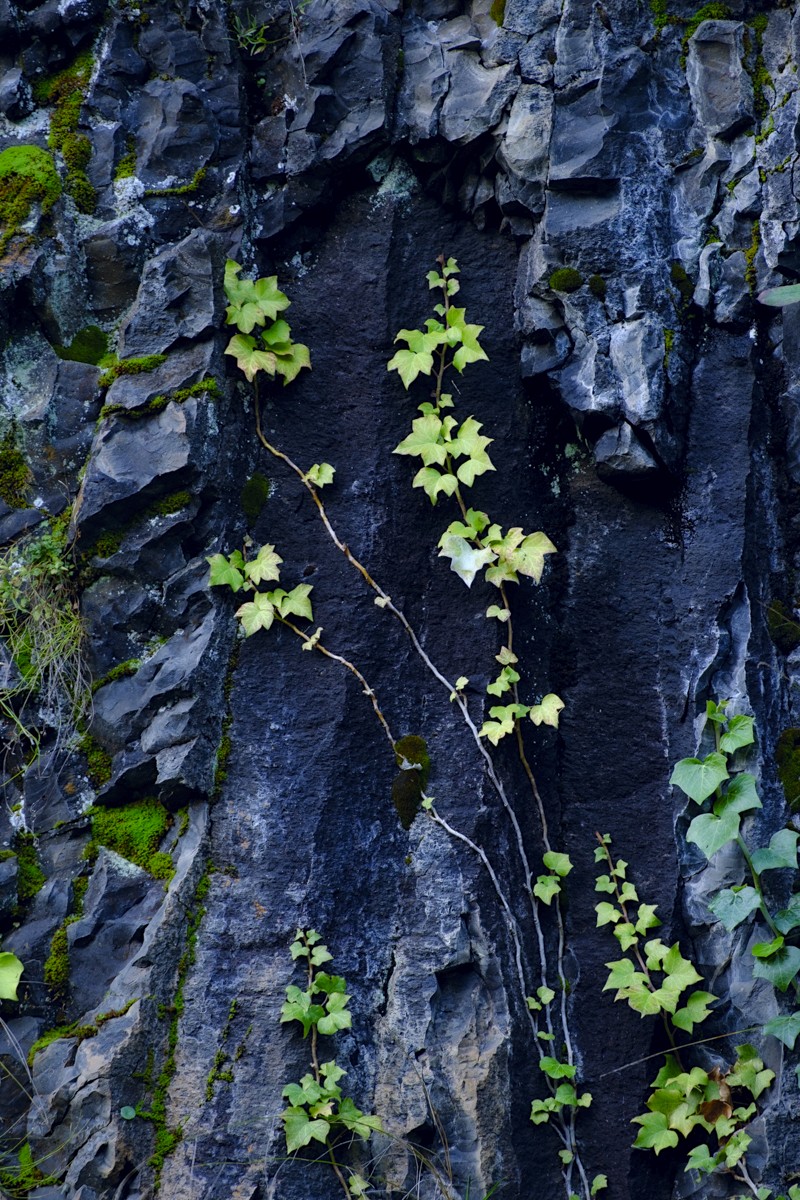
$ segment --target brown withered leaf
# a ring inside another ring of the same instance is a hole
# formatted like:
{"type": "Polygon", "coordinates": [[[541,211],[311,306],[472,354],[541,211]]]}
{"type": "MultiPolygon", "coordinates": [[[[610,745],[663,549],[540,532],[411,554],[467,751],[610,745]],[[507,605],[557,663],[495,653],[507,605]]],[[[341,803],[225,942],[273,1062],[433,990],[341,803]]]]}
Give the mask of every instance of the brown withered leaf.
{"type": "Polygon", "coordinates": [[[732,1105],[721,1100],[710,1100],[700,1104],[698,1110],[704,1119],[710,1124],[714,1125],[720,1119],[728,1119],[732,1114],[733,1110],[732,1105]]]}

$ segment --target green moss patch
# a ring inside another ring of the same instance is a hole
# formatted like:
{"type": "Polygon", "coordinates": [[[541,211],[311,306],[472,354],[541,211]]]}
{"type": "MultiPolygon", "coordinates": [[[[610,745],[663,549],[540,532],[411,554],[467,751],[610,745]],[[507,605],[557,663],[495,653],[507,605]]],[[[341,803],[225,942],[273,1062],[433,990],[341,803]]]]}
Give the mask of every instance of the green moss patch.
{"type": "Polygon", "coordinates": [[[590,290],[597,298],[601,300],[605,299],[607,292],[607,285],[605,280],[600,274],[592,274],[588,280],[588,285],[590,290]]]}
{"type": "Polygon", "coordinates": [[[91,158],[92,149],[90,140],[77,132],[80,119],[80,111],[88,90],[93,64],[92,53],[82,52],[71,66],[50,77],[36,82],[33,88],[34,98],[38,104],[54,107],[50,122],[49,143],[51,149],[61,151],[67,168],[66,190],[73,198],[79,211],[88,214],[93,213],[96,206],[96,193],[85,172],[91,158]]]}
{"type": "Polygon", "coordinates": [[[583,285],[583,278],[580,272],[571,267],[564,267],[556,270],[552,273],[549,279],[549,285],[552,290],[563,293],[570,294],[578,290],[583,285]]]}
{"type": "Polygon", "coordinates": [[[162,354],[154,354],[145,356],[131,358],[118,361],[109,366],[99,378],[98,383],[99,388],[107,388],[121,375],[132,375],[154,371],[166,361],[166,356],[162,354]]]}
{"type": "Polygon", "coordinates": [[[50,944],[50,951],[44,965],[44,980],[53,998],[59,1002],[63,1002],[68,994],[69,988],[69,972],[70,968],[68,947],[67,926],[66,921],[54,934],[50,944]]]}
{"type": "Polygon", "coordinates": [[[31,480],[31,473],[23,456],[17,445],[13,427],[8,430],[0,444],[0,497],[10,508],[27,508],[27,490],[31,480]]]}
{"type": "Polygon", "coordinates": [[[17,885],[18,899],[21,905],[30,902],[38,893],[44,885],[46,878],[39,865],[34,836],[29,833],[19,833],[15,840],[15,848],[18,864],[17,885]]]}
{"type": "Polygon", "coordinates": [[[81,362],[97,366],[108,353],[109,335],[95,325],[90,325],[76,334],[69,346],[57,345],[53,347],[57,355],[64,360],[81,362]]]}
{"type": "Polygon", "coordinates": [[[11,1200],[24,1200],[32,1189],[45,1186],[57,1186],[59,1181],[53,1176],[47,1176],[41,1169],[46,1160],[34,1161],[30,1143],[24,1142],[17,1151],[17,1165],[0,1169],[0,1185],[11,1200]]]}
{"type": "Polygon", "coordinates": [[[147,189],[144,194],[145,198],[174,197],[179,197],[195,193],[199,188],[205,177],[206,173],[206,167],[201,167],[195,173],[191,181],[187,184],[161,189],[147,189]]]}
{"type": "Polygon", "coordinates": [[[171,855],[157,851],[160,844],[172,823],[172,816],[155,797],[147,797],[120,808],[95,808],[92,812],[92,835],[94,845],[102,845],[114,851],[159,879],[166,880],[171,877],[173,870],[171,855]]]}
{"type": "Polygon", "coordinates": [[[408,735],[399,739],[395,744],[395,758],[400,771],[392,785],[392,800],[401,822],[402,827],[406,830],[410,828],[419,810],[423,794],[428,783],[430,767],[430,760],[425,739],[417,735],[408,735]]]}
{"type": "Polygon", "coordinates": [[[87,771],[90,781],[95,789],[99,789],[109,782],[112,774],[112,756],[93,736],[87,733],[82,737],[78,748],[85,755],[87,763],[87,771]]]}
{"type": "Polygon", "coordinates": [[[788,728],[781,735],[776,746],[775,757],[778,770],[778,776],[783,789],[787,805],[793,813],[800,811],[800,728],[788,728]]]}
{"type": "Polygon", "coordinates": [[[240,499],[241,506],[250,526],[254,525],[263,508],[270,494],[270,480],[260,472],[255,472],[247,481],[242,489],[240,499]]]}
{"type": "Polygon", "coordinates": [[[773,600],[767,608],[767,624],[770,637],[777,649],[784,655],[788,655],[800,645],[800,625],[785,604],[779,600],[773,600]]]}
{"type": "Polygon", "coordinates": [[[119,663],[103,676],[92,683],[92,692],[93,694],[101,688],[115,681],[132,676],[136,673],[142,664],[142,660],[138,658],[134,658],[123,662],[119,663]]]}
{"type": "Polygon", "coordinates": [[[61,193],[61,184],[52,155],[42,148],[32,145],[23,145],[8,148],[0,153],[0,256],[4,253],[11,238],[15,236],[28,217],[34,204],[40,204],[42,216],[51,210],[61,193]]]}

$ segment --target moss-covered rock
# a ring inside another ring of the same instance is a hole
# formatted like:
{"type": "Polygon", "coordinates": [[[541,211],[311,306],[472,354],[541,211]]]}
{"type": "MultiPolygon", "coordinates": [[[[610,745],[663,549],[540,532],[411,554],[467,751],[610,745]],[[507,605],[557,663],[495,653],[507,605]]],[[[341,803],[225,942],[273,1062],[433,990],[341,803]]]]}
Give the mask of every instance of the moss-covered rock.
{"type": "Polygon", "coordinates": [[[579,271],[571,267],[563,267],[556,270],[550,275],[549,282],[550,288],[555,291],[570,294],[578,290],[583,285],[583,277],[579,271]]]}
{"type": "Polygon", "coordinates": [[[800,811],[800,728],[788,728],[781,735],[776,746],[775,757],[778,770],[778,776],[782,786],[787,804],[792,812],[800,811]]]}
{"type": "Polygon", "coordinates": [[[102,845],[114,851],[159,879],[168,879],[172,873],[171,855],[157,851],[158,847],[172,823],[172,815],[155,797],[147,797],[120,808],[95,808],[92,813],[92,832],[94,845],[102,845]]]}
{"type": "Polygon", "coordinates": [[[19,231],[23,223],[28,219],[34,204],[40,204],[42,216],[51,210],[61,194],[61,183],[52,155],[46,150],[34,145],[21,145],[8,148],[0,153],[0,256],[4,253],[10,241],[19,231]]]}

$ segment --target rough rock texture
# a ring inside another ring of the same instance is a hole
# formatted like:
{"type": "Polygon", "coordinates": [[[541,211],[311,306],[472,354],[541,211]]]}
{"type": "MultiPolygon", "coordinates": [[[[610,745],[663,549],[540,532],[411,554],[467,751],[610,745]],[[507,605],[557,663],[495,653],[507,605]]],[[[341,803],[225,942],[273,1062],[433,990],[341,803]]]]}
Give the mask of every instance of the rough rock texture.
{"type": "MultiPolygon", "coordinates": [[[[685,839],[690,814],[668,783],[674,761],[694,753],[709,697],[756,716],[760,844],[790,821],[775,759],[780,734],[797,726],[800,434],[800,308],[766,309],[756,293],[800,276],[799,7],[788,0],[706,6],[585,0],[313,0],[309,3],[151,0],[145,5],[0,0],[0,148],[51,145],[64,190],[51,207],[34,200],[0,257],[0,605],[18,561],[58,530],[69,546],[62,606],[79,605],[93,695],[76,731],[62,693],[3,694],[4,802],[0,815],[1,945],[25,963],[19,1003],[3,1002],[0,1042],[0,1193],[46,1200],[329,1200],[343,1192],[322,1151],[285,1159],[281,1089],[308,1069],[309,1045],[279,1021],[286,985],[301,979],[287,952],[297,927],[319,929],[348,985],[354,1024],[335,1043],[349,1093],[389,1134],[340,1152],[381,1197],[479,1198],[496,1185],[507,1200],[590,1193],[577,1168],[562,1169],[554,1130],[528,1121],[531,1099],[544,1093],[525,995],[556,981],[554,908],[539,906],[536,930],[525,879],[541,872],[542,824],[511,738],[486,760],[444,685],[331,541],[296,476],[257,442],[251,392],[228,356],[222,273],[227,256],[288,291],[293,335],[311,347],[313,368],[288,388],[261,388],[265,436],[302,467],[333,462],[337,480],[323,495],[336,531],[405,614],[446,683],[467,675],[470,721],[487,719],[498,633],[482,615],[497,593],[478,579],[468,592],[435,551],[452,511],[412,489],[409,460],[391,455],[422,400],[384,370],[398,329],[417,327],[431,311],[425,275],[441,252],[459,258],[463,301],[490,357],[457,378],[459,412],[482,421],[497,471],[477,480],[473,502],[503,525],[545,530],[558,547],[541,582],[510,589],[522,690],[531,699],[555,690],[566,702],[559,729],[525,728],[552,843],[575,864],[565,886],[567,1012],[579,1085],[595,1098],[575,1121],[582,1169],[607,1176],[610,1200],[743,1194],[732,1174],[686,1175],[686,1147],[656,1156],[632,1148],[631,1118],[642,1111],[664,1033],[601,990],[617,943],[594,923],[594,832],[610,833],[639,888],[723,1002],[702,1031],[721,1038],[696,1059],[706,1068],[733,1060],[737,1035],[778,1012],[776,992],[751,978],[749,947],[768,933],[757,921],[727,934],[706,907],[711,892],[744,881],[742,858],[730,846],[710,863],[685,839]],[[251,543],[277,546],[287,586],[309,582],[325,645],[356,663],[376,692],[393,733],[427,738],[436,808],[456,836],[422,812],[406,831],[390,801],[396,761],[355,678],[278,626],[240,643],[232,595],[209,589],[206,557],[251,543]],[[99,843],[92,806],[162,821],[143,851],[99,843]],[[47,80],[91,52],[90,80],[49,94],[47,80]],[[78,350],[94,326],[117,360],[78,350]],[[37,1037],[59,1026],[59,1036],[24,1060],[37,1037]],[[21,1170],[27,1148],[40,1176],[21,1170]]],[[[792,1054],[751,1033],[780,1082],[761,1098],[746,1162],[752,1179],[783,1194],[800,1169],[792,1054]]],[[[26,664],[0,607],[0,684],[17,690],[26,664]]]]}

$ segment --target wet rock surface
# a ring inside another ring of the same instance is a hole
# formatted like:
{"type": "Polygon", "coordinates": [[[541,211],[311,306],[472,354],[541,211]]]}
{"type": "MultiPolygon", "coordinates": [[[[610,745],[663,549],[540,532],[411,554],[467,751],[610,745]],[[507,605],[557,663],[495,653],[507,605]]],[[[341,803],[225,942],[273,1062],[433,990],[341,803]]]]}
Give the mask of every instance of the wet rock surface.
{"type": "MultiPolygon", "coordinates": [[[[529,1122],[530,1100],[543,1093],[519,972],[534,991],[539,956],[520,845],[537,875],[544,844],[526,776],[505,739],[493,758],[521,830],[518,839],[470,730],[399,624],[332,544],[299,480],[256,439],[252,394],[228,355],[222,275],[227,256],[287,290],[293,336],[311,347],[312,367],[291,386],[260,389],[264,435],[302,468],[330,461],[337,473],[323,497],[337,532],[404,612],[445,680],[468,676],[467,705],[477,729],[488,715],[497,633],[482,615],[497,593],[479,580],[467,591],[435,549],[451,513],[412,490],[408,459],[392,455],[422,399],[384,370],[398,329],[418,327],[431,310],[425,275],[441,252],[459,258],[463,302],[490,357],[458,377],[458,411],[482,421],[497,471],[479,478],[469,499],[502,525],[545,530],[557,545],[541,584],[510,589],[525,694],[558,693],[566,703],[559,729],[525,730],[553,845],[571,854],[564,965],[578,1082],[595,1097],[575,1125],[588,1176],[608,1174],[610,1198],[738,1195],[742,1184],[719,1174],[706,1184],[684,1174],[685,1154],[632,1151],[631,1117],[642,1111],[661,1034],[601,989],[617,944],[594,924],[594,832],[609,832],[645,898],[724,1001],[707,1027],[714,1036],[770,1018],[777,1001],[749,972],[749,948],[765,931],[751,923],[727,934],[706,907],[710,893],[745,879],[735,851],[707,860],[685,840],[689,814],[668,784],[674,761],[695,753],[705,700],[725,698],[757,719],[756,773],[764,806],[753,828],[766,839],[789,820],[773,752],[783,730],[797,726],[797,652],[771,640],[768,614],[776,599],[797,618],[800,330],[798,310],[759,306],[758,290],[798,277],[798,12],[791,2],[669,9],[617,0],[458,5],[445,0],[315,0],[304,6],[155,0],[147,6],[0,2],[0,151],[50,146],[63,188],[50,205],[38,196],[12,230],[0,194],[0,528],[6,575],[60,544],[59,611],[81,613],[86,702],[75,728],[58,682],[24,691],[25,655],[0,628],[4,788],[0,827],[0,935],[25,966],[19,1004],[3,1001],[0,1184],[16,1197],[23,1145],[42,1170],[20,1193],[69,1200],[309,1200],[342,1195],[334,1172],[284,1155],[281,1089],[308,1069],[308,1044],[279,1021],[286,984],[300,981],[287,950],[297,927],[319,929],[348,985],[354,1024],[336,1042],[348,1093],[391,1134],[351,1153],[380,1196],[481,1197],[498,1183],[508,1200],[565,1192],[553,1129],[529,1122]],[[359,684],[335,663],[301,649],[285,625],[239,642],[234,612],[244,597],[209,588],[206,557],[249,542],[277,546],[286,587],[309,582],[324,644],[355,663],[375,690],[394,736],[425,735],[437,810],[462,839],[422,814],[405,830],[390,799],[398,766],[359,684]],[[47,85],[88,51],[92,73],[53,91],[47,85]],[[116,833],[98,842],[98,811],[116,814],[116,833]],[[419,1169],[420,1155],[434,1156],[449,1182],[419,1169]]],[[[748,1160],[757,1182],[782,1191],[799,1167],[789,1082],[765,1096],[748,1160]]],[[[773,1038],[762,1050],[770,1068],[792,1075],[773,1038]]],[[[548,907],[541,936],[553,947],[558,932],[548,907]]]]}

